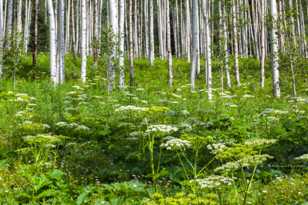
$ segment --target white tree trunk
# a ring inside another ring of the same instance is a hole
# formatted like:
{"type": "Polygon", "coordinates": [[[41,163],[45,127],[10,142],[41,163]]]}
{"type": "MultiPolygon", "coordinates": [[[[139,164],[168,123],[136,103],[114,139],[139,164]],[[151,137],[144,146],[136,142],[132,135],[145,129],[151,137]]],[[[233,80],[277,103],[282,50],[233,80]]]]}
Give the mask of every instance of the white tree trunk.
{"type": "Polygon", "coordinates": [[[208,95],[208,99],[211,100],[213,99],[212,90],[212,60],[211,41],[212,43],[211,35],[209,17],[210,19],[210,0],[203,0],[203,7],[204,19],[206,38],[206,45],[205,49],[206,57],[206,78],[208,95]]]}
{"type": "Polygon", "coordinates": [[[87,10],[86,5],[87,7],[86,0],[81,0],[81,78],[82,82],[86,82],[87,74],[87,36],[87,10]]]}
{"type": "Polygon", "coordinates": [[[3,5],[3,0],[0,0],[0,78],[2,77],[3,73],[3,50],[4,34],[4,22],[3,5]]]}
{"type": "Polygon", "coordinates": [[[274,97],[278,97],[278,99],[281,95],[280,91],[279,72],[279,63],[278,36],[277,21],[278,19],[277,4],[276,0],[270,0],[270,7],[272,19],[272,33],[271,37],[272,51],[272,77],[273,93],[274,97]]]}
{"type": "Polygon", "coordinates": [[[114,85],[115,74],[115,70],[117,65],[116,58],[117,53],[118,37],[119,34],[118,29],[119,22],[118,21],[118,1],[116,0],[109,0],[109,7],[110,23],[112,39],[112,49],[109,57],[108,76],[108,90],[110,93],[113,89],[114,85]]]}
{"type": "Polygon", "coordinates": [[[238,34],[237,11],[237,5],[236,0],[232,0],[233,18],[233,29],[234,47],[234,64],[235,76],[237,84],[237,86],[239,86],[241,85],[240,81],[239,64],[238,58],[239,54],[238,47],[239,49],[238,42],[238,34]]]}
{"type": "Polygon", "coordinates": [[[13,0],[7,0],[7,8],[6,25],[6,33],[5,35],[6,41],[5,40],[6,48],[10,48],[11,46],[12,37],[13,31],[13,0]]]}
{"type": "Polygon", "coordinates": [[[59,77],[59,83],[64,83],[65,77],[64,63],[65,49],[65,8],[64,1],[66,0],[58,0],[58,59],[59,77]]]}
{"type": "Polygon", "coordinates": [[[224,0],[222,2],[223,24],[223,30],[224,52],[224,64],[226,75],[227,83],[227,87],[230,88],[231,88],[232,85],[231,80],[230,74],[229,59],[230,55],[228,47],[228,34],[227,21],[227,17],[226,6],[224,0]]]}
{"type": "Polygon", "coordinates": [[[199,61],[199,9],[198,0],[192,0],[192,55],[191,74],[191,90],[194,91],[195,89],[195,83],[196,75],[198,71],[199,61]]]}
{"type": "Polygon", "coordinates": [[[185,0],[185,4],[186,18],[186,37],[185,35],[186,41],[186,53],[188,62],[192,61],[191,60],[191,21],[190,14],[191,16],[190,11],[190,4],[189,0],[185,0]]]}
{"type": "Polygon", "coordinates": [[[49,19],[50,35],[50,68],[51,76],[51,80],[56,86],[59,82],[58,75],[57,56],[57,41],[56,26],[54,10],[53,1],[51,0],[47,0],[48,8],[49,19]]]}
{"type": "Polygon", "coordinates": [[[124,59],[125,55],[125,32],[124,28],[125,22],[125,0],[119,0],[119,12],[120,10],[119,17],[119,66],[120,72],[119,81],[119,86],[122,90],[124,88],[125,84],[125,63],[124,59]]]}
{"type": "Polygon", "coordinates": [[[266,53],[265,36],[265,19],[267,4],[267,0],[262,0],[261,3],[261,54],[260,65],[261,67],[260,72],[261,70],[260,77],[260,84],[261,88],[264,88],[265,84],[265,57],[266,53]]]}
{"type": "Polygon", "coordinates": [[[17,40],[17,45],[19,48],[22,40],[22,12],[23,4],[24,0],[20,0],[18,1],[17,10],[17,35],[16,42],[17,40]]]}
{"type": "Polygon", "coordinates": [[[168,61],[168,83],[169,87],[172,87],[173,85],[173,61],[172,56],[171,39],[171,21],[169,5],[169,1],[166,1],[166,9],[167,13],[166,18],[167,16],[167,43],[168,61]]]}
{"type": "Polygon", "coordinates": [[[155,51],[154,34],[154,3],[153,1],[155,0],[149,0],[149,25],[150,23],[149,31],[150,39],[149,52],[150,64],[152,65],[154,64],[155,56],[155,51]]]}

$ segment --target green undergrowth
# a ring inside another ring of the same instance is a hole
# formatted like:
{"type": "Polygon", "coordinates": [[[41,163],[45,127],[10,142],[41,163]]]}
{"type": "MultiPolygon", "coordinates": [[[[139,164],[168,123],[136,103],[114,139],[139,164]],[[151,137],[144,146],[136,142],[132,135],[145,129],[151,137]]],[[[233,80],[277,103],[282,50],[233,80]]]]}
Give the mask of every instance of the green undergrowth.
{"type": "MultiPolygon", "coordinates": [[[[87,83],[83,84],[78,81],[80,61],[76,56],[66,56],[67,82],[59,87],[55,87],[49,83],[48,59],[45,54],[40,54],[37,67],[32,68],[29,57],[22,57],[15,82],[8,71],[0,86],[0,204],[76,204],[137,205],[244,204],[278,205],[285,204],[308,204],[308,184],[307,164],[308,156],[308,95],[306,61],[299,63],[296,72],[298,97],[291,97],[290,73],[286,65],[281,68],[282,99],[272,99],[269,68],[268,64],[266,85],[264,89],[259,89],[259,63],[253,58],[242,58],[240,62],[242,84],[241,88],[222,89],[220,78],[220,60],[214,59],[214,101],[208,102],[204,80],[204,60],[201,61],[202,70],[198,78],[196,91],[191,93],[189,82],[189,63],[177,58],[174,63],[174,87],[167,88],[167,62],[157,59],[154,66],[150,66],[145,59],[135,60],[136,74],[135,85],[122,90],[116,89],[111,93],[106,93],[107,83],[105,73],[106,62],[99,62],[97,67],[91,67],[93,61],[89,59],[87,83]]],[[[7,65],[6,72],[11,68],[7,65]]]]}

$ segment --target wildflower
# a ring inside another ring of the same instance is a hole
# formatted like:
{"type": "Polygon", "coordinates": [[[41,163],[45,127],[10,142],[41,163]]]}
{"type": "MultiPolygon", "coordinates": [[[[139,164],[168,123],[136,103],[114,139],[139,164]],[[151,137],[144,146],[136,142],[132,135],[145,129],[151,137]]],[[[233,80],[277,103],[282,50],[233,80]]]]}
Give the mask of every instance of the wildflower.
{"type": "Polygon", "coordinates": [[[29,125],[33,124],[33,122],[29,120],[27,120],[22,123],[25,125],[29,125]]]}
{"type": "Polygon", "coordinates": [[[76,95],[78,93],[75,91],[71,91],[66,94],[69,96],[76,95]]]}
{"type": "Polygon", "coordinates": [[[223,186],[231,186],[234,181],[235,180],[229,177],[219,176],[217,175],[213,175],[203,179],[197,179],[190,181],[192,182],[196,182],[201,189],[210,189],[219,188],[223,186]]]}
{"type": "Polygon", "coordinates": [[[210,152],[213,154],[216,154],[222,151],[228,147],[223,143],[215,143],[217,144],[213,144],[207,145],[207,149],[211,151],[210,152]]]}
{"type": "Polygon", "coordinates": [[[246,94],[241,97],[245,98],[254,98],[255,96],[248,94],[246,94]]]}
{"type": "Polygon", "coordinates": [[[136,91],[144,91],[146,89],[139,87],[141,88],[137,88],[136,91]]]}
{"type": "Polygon", "coordinates": [[[158,132],[169,133],[178,131],[178,128],[170,125],[166,125],[160,124],[162,125],[150,125],[146,131],[146,133],[158,132]]]}
{"type": "Polygon", "coordinates": [[[172,93],[172,96],[176,98],[181,99],[183,97],[174,93],[172,93]]]}
{"type": "Polygon", "coordinates": [[[27,95],[29,94],[23,93],[18,93],[14,96],[19,97],[25,98],[30,96],[27,95]]]}
{"type": "Polygon", "coordinates": [[[139,107],[131,105],[127,105],[129,106],[120,106],[119,108],[115,109],[115,112],[119,112],[130,111],[141,112],[145,112],[149,110],[149,108],[145,107],[139,107]]]}
{"type": "Polygon", "coordinates": [[[80,125],[74,122],[67,125],[69,126],[67,127],[71,128],[75,128],[79,126],[80,125]]]}
{"type": "Polygon", "coordinates": [[[78,125],[77,127],[76,125],[75,131],[90,131],[90,128],[86,127],[88,126],[82,125],[78,125]]]}
{"type": "Polygon", "coordinates": [[[83,88],[79,87],[81,86],[75,85],[71,87],[77,90],[83,90],[83,88]]]}
{"type": "Polygon", "coordinates": [[[226,103],[225,106],[232,108],[237,108],[238,106],[238,105],[231,103],[226,103]]]}
{"type": "Polygon", "coordinates": [[[43,128],[46,129],[50,129],[50,125],[46,124],[43,124],[43,128]]]}
{"type": "Polygon", "coordinates": [[[188,123],[184,123],[186,122],[182,123],[179,125],[179,128],[187,131],[191,131],[192,129],[192,125],[188,123]]]}
{"type": "Polygon", "coordinates": [[[225,94],[224,93],[222,94],[221,95],[222,98],[231,99],[237,96],[225,94]]]}
{"type": "Polygon", "coordinates": [[[28,106],[31,107],[36,107],[38,105],[34,103],[29,103],[28,106]]]}
{"type": "Polygon", "coordinates": [[[59,128],[64,128],[68,126],[68,123],[66,122],[58,122],[54,125],[59,128]]]}
{"type": "Polygon", "coordinates": [[[168,150],[184,150],[191,147],[191,143],[189,141],[176,138],[169,137],[164,139],[168,139],[165,143],[161,144],[160,147],[165,149],[168,150]]]}
{"type": "Polygon", "coordinates": [[[183,115],[188,116],[190,115],[190,112],[189,111],[185,109],[186,110],[182,110],[179,112],[183,115]]]}
{"type": "Polygon", "coordinates": [[[261,139],[252,139],[245,141],[244,145],[245,143],[245,145],[256,146],[263,146],[275,144],[278,141],[275,139],[265,139],[259,138],[261,139]]]}
{"type": "Polygon", "coordinates": [[[308,154],[304,154],[300,156],[295,158],[295,160],[303,161],[307,161],[308,163],[308,154]]]}
{"type": "Polygon", "coordinates": [[[19,111],[14,115],[17,117],[22,117],[26,114],[25,111],[19,111]]]}
{"type": "Polygon", "coordinates": [[[261,164],[267,160],[273,158],[272,156],[265,154],[261,155],[256,155],[248,156],[236,161],[231,162],[227,162],[227,163],[221,166],[216,168],[214,171],[217,172],[230,172],[235,171],[242,167],[252,167],[261,164]]]}
{"type": "Polygon", "coordinates": [[[270,114],[279,115],[288,114],[288,111],[281,110],[269,108],[267,108],[262,112],[260,114],[261,116],[270,115],[270,114]]]}

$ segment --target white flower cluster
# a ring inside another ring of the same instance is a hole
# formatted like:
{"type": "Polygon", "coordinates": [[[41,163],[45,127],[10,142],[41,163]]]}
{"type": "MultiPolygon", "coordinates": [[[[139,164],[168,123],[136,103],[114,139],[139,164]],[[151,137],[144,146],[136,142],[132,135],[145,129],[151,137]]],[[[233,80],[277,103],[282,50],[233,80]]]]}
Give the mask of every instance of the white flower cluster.
{"type": "Polygon", "coordinates": [[[32,136],[33,135],[25,136],[24,135],[23,140],[29,144],[39,144],[52,145],[57,144],[61,142],[65,139],[65,137],[57,135],[39,134],[38,135],[32,136]]]}
{"type": "Polygon", "coordinates": [[[203,179],[198,179],[192,180],[192,182],[196,182],[202,190],[203,189],[210,189],[219,188],[223,186],[230,186],[235,181],[232,178],[228,177],[221,176],[215,175],[213,175],[203,179]]]}
{"type": "Polygon", "coordinates": [[[71,129],[75,129],[75,131],[90,131],[90,128],[86,127],[88,126],[78,124],[76,123],[75,123],[59,122],[54,125],[58,128],[71,129]]]}
{"type": "Polygon", "coordinates": [[[186,149],[191,147],[191,143],[189,141],[176,138],[170,137],[166,138],[168,139],[165,143],[161,144],[160,147],[165,149],[168,150],[174,151],[179,150],[186,150],[186,149]]]}
{"type": "Polygon", "coordinates": [[[150,125],[146,131],[146,133],[160,132],[165,133],[169,133],[178,131],[178,128],[170,125],[159,124],[161,125],[150,125]]]}
{"type": "Polygon", "coordinates": [[[234,95],[227,95],[229,94],[222,93],[221,96],[221,98],[230,99],[237,97],[234,95]]]}
{"type": "Polygon", "coordinates": [[[270,114],[275,115],[281,115],[288,114],[288,111],[280,110],[271,108],[267,108],[262,112],[260,114],[261,116],[272,115],[270,114]]]}
{"type": "Polygon", "coordinates": [[[268,159],[274,158],[272,156],[265,154],[262,155],[258,155],[248,156],[236,161],[231,162],[227,162],[227,163],[221,166],[216,168],[214,171],[217,172],[223,172],[227,173],[230,172],[235,171],[243,167],[251,167],[256,166],[263,163],[264,162],[268,159]]]}
{"type": "Polygon", "coordinates": [[[245,98],[254,98],[255,96],[248,94],[246,94],[241,97],[245,98]]]}
{"type": "Polygon", "coordinates": [[[295,158],[295,160],[304,161],[308,162],[308,154],[304,154],[300,156],[295,158]]]}
{"type": "Polygon", "coordinates": [[[238,106],[238,105],[231,103],[226,103],[225,106],[232,108],[237,108],[238,106]]]}
{"type": "Polygon", "coordinates": [[[275,139],[264,139],[261,138],[257,139],[250,139],[244,142],[246,143],[243,144],[247,145],[252,146],[268,146],[276,143],[278,141],[275,139]]]}
{"type": "Polygon", "coordinates": [[[123,112],[128,111],[141,112],[145,112],[149,110],[149,108],[145,107],[139,107],[131,105],[127,105],[129,106],[120,106],[119,108],[115,109],[115,112],[123,112]]]}
{"type": "Polygon", "coordinates": [[[223,143],[217,143],[215,144],[211,144],[207,145],[207,149],[211,151],[210,152],[213,154],[216,154],[226,149],[228,147],[223,143]]]}

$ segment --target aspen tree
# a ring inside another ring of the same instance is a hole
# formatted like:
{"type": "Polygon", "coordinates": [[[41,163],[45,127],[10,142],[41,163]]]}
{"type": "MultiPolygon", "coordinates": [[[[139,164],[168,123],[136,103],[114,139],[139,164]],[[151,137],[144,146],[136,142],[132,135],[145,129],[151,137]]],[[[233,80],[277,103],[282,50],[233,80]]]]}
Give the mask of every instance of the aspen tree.
{"type": "Polygon", "coordinates": [[[273,93],[274,97],[275,97],[279,98],[281,95],[280,91],[279,72],[279,64],[278,37],[277,21],[278,19],[277,4],[276,0],[270,0],[270,8],[272,20],[272,28],[271,37],[272,57],[272,79],[273,93]]]}
{"type": "Polygon", "coordinates": [[[112,40],[111,45],[112,43],[112,47],[109,58],[108,75],[108,90],[110,93],[113,89],[114,85],[115,74],[115,70],[117,66],[116,57],[117,53],[118,37],[119,33],[118,32],[118,24],[119,26],[118,17],[118,2],[114,0],[109,0],[109,13],[111,32],[112,40]]]}
{"type": "MultiPolygon", "coordinates": [[[[32,14],[31,21],[31,44],[30,44],[32,55],[32,65],[35,66],[37,62],[37,56],[38,50],[37,52],[38,36],[38,20],[39,4],[39,0],[31,0],[32,2],[32,9],[31,16],[32,14]]],[[[48,8],[48,12],[49,10],[51,8],[48,8]]],[[[54,11],[52,9],[53,13],[54,15],[54,11]]]]}
{"type": "Polygon", "coordinates": [[[239,86],[241,85],[240,81],[239,64],[239,59],[238,61],[239,56],[238,47],[239,49],[238,40],[238,31],[237,14],[237,4],[236,0],[232,0],[232,8],[233,14],[232,12],[233,26],[233,35],[234,47],[233,45],[234,53],[234,65],[235,77],[237,84],[237,86],[239,86]]]}
{"type": "Polygon", "coordinates": [[[58,0],[58,20],[57,27],[58,33],[57,31],[58,37],[57,35],[58,42],[57,40],[58,45],[57,49],[58,49],[58,66],[59,72],[58,70],[59,79],[59,83],[63,83],[65,79],[64,63],[65,49],[65,6],[64,4],[65,0],[58,0]]]}
{"type": "Polygon", "coordinates": [[[22,34],[22,14],[23,2],[25,1],[21,0],[18,0],[17,5],[17,25],[16,27],[17,35],[16,37],[17,47],[20,47],[21,46],[22,34]]]}
{"type": "Polygon", "coordinates": [[[267,4],[267,0],[262,0],[261,3],[261,50],[260,67],[261,67],[260,72],[260,84],[261,88],[264,88],[265,84],[265,58],[266,53],[265,46],[266,48],[265,42],[266,44],[265,37],[265,20],[267,4]]]}
{"type": "Polygon", "coordinates": [[[48,8],[49,21],[50,35],[50,66],[51,80],[54,85],[57,85],[58,83],[58,75],[57,56],[57,43],[56,26],[54,10],[53,1],[51,0],[47,0],[48,8]]]}
{"type": "Polygon", "coordinates": [[[4,22],[3,5],[3,0],[0,0],[0,78],[2,77],[3,73],[3,50],[4,34],[4,22]]]}
{"type": "Polygon", "coordinates": [[[31,5],[31,1],[33,0],[27,0],[25,3],[25,17],[24,28],[23,45],[23,49],[26,54],[28,51],[28,47],[30,34],[31,18],[31,9],[32,11],[31,5]]]}
{"type": "Polygon", "coordinates": [[[210,1],[212,0],[203,0],[203,4],[204,22],[205,26],[206,42],[205,52],[206,54],[206,77],[207,87],[208,99],[211,100],[212,100],[213,96],[212,95],[212,58],[211,41],[212,43],[211,35],[209,17],[210,19],[210,1]]]}
{"type": "Polygon", "coordinates": [[[81,78],[82,82],[86,82],[87,72],[87,34],[87,13],[86,0],[81,0],[81,38],[81,78]]]}
{"type": "MultiPolygon", "coordinates": [[[[189,0],[185,0],[185,4],[186,18],[186,37],[185,35],[186,43],[186,53],[188,62],[192,61],[191,60],[191,32],[190,32],[192,28],[191,25],[191,20],[190,15],[191,17],[190,10],[190,4],[189,0]]],[[[194,4],[196,4],[195,1],[194,4]]],[[[194,1],[196,0],[192,0],[194,1]]]]}
{"type": "Polygon", "coordinates": [[[124,29],[125,7],[125,0],[119,0],[119,39],[119,67],[120,71],[119,82],[119,86],[122,90],[124,88],[125,84],[125,70],[124,72],[125,66],[124,62],[125,52],[125,33],[124,29]]]}
{"type": "Polygon", "coordinates": [[[171,42],[171,20],[169,6],[169,0],[166,1],[166,6],[167,16],[166,14],[167,20],[167,43],[168,61],[168,83],[169,87],[172,87],[173,83],[173,64],[171,42]]]}
{"type": "Polygon", "coordinates": [[[134,58],[133,41],[133,0],[129,0],[129,34],[129,57],[130,69],[129,74],[130,78],[130,86],[133,86],[134,82],[135,75],[134,70],[134,58]]]}
{"type": "Polygon", "coordinates": [[[225,3],[225,0],[222,0],[222,7],[223,29],[223,33],[224,39],[223,37],[224,45],[224,65],[226,74],[227,84],[228,88],[231,88],[231,79],[230,75],[229,60],[230,52],[229,54],[228,43],[228,36],[227,19],[227,15],[225,3]]]}
{"type": "Polygon", "coordinates": [[[154,5],[153,1],[155,0],[149,0],[149,39],[150,37],[149,52],[150,64],[152,65],[154,64],[155,56],[155,50],[154,33],[154,5]]]}
{"type": "Polygon", "coordinates": [[[195,89],[195,83],[196,75],[198,70],[199,62],[199,23],[198,25],[199,19],[199,11],[198,0],[192,0],[192,54],[191,73],[191,90],[194,91],[195,89]]]}
{"type": "Polygon", "coordinates": [[[13,0],[7,0],[7,8],[6,21],[5,38],[5,47],[7,48],[11,48],[11,43],[13,32],[13,9],[14,7],[13,0]]]}

